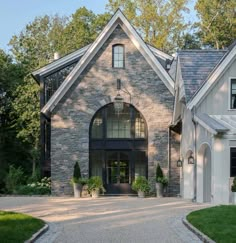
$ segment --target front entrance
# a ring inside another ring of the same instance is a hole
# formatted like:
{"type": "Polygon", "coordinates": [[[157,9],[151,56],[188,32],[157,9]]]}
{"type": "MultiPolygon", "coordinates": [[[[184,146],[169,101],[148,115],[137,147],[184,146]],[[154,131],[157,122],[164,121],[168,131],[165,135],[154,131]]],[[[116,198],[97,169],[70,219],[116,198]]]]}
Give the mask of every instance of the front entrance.
{"type": "Polygon", "coordinates": [[[126,194],[131,192],[130,183],[131,182],[130,163],[129,153],[124,151],[109,151],[108,153],[107,151],[106,167],[107,173],[106,171],[107,177],[106,189],[108,194],[126,194]]]}
{"type": "Polygon", "coordinates": [[[148,143],[147,138],[147,132],[146,123],[142,115],[130,104],[124,104],[123,110],[119,114],[115,114],[113,102],[96,112],[91,122],[90,131],[90,147],[89,176],[100,176],[103,180],[104,185],[106,189],[106,194],[129,194],[134,193],[131,189],[131,184],[138,175],[147,177],[147,147],[148,143]]]}

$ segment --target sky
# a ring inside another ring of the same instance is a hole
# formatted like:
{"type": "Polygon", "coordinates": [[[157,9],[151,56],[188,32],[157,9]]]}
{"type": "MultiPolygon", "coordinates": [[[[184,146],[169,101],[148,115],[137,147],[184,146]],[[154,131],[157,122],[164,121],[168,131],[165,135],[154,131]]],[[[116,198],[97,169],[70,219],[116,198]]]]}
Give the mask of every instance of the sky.
{"type": "Polygon", "coordinates": [[[52,15],[57,14],[61,16],[69,16],[75,12],[79,8],[84,6],[88,9],[92,11],[97,14],[105,12],[105,6],[108,1],[106,0],[0,0],[0,48],[6,51],[10,48],[7,45],[13,35],[18,35],[24,28],[28,23],[33,21],[36,16],[52,15]]]}
{"type": "MultiPolygon", "coordinates": [[[[84,6],[88,9],[92,11],[97,14],[105,12],[105,7],[108,1],[109,0],[0,0],[0,48],[7,52],[10,49],[7,45],[13,35],[18,35],[24,29],[26,25],[34,20],[36,16],[53,15],[58,14],[61,16],[69,16],[75,12],[79,8],[84,6]]],[[[191,12],[193,11],[193,4],[196,0],[190,0],[190,6],[191,12]]],[[[193,20],[194,16],[191,14],[185,20],[193,20]]]]}

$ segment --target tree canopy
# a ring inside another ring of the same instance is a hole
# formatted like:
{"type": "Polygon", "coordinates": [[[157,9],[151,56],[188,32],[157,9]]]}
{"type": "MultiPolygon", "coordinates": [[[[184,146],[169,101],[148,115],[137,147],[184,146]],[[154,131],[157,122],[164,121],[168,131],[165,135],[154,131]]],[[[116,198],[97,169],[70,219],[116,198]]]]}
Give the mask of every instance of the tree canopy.
{"type": "Polygon", "coordinates": [[[129,0],[109,0],[109,3],[107,5],[107,9],[113,13],[118,7],[123,11],[126,16],[137,29],[141,34],[143,38],[146,42],[151,44],[156,47],[164,51],[173,52],[180,46],[182,42],[182,38],[184,31],[186,31],[188,24],[184,22],[184,18],[183,14],[189,11],[187,4],[188,0],[135,0],[137,1],[129,0]]]}
{"type": "Polygon", "coordinates": [[[227,47],[235,40],[236,36],[236,0],[198,0],[195,6],[199,20],[198,24],[200,37],[203,43],[203,44],[211,46],[218,49],[227,47]]]}

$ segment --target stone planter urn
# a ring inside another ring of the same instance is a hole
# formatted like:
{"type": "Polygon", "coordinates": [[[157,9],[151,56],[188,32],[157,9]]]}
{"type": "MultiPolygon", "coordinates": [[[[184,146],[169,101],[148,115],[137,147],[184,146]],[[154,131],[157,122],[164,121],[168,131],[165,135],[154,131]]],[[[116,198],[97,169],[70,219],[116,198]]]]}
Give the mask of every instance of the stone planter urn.
{"type": "Polygon", "coordinates": [[[156,197],[161,198],[159,197],[163,197],[163,187],[162,183],[157,182],[156,185],[156,197]]]}
{"type": "Polygon", "coordinates": [[[97,190],[92,190],[91,192],[92,198],[98,198],[100,193],[99,190],[100,189],[95,189],[97,190]]]}
{"type": "Polygon", "coordinates": [[[144,198],[145,196],[145,192],[140,190],[138,190],[138,197],[140,198],[144,198]]]}
{"type": "Polygon", "coordinates": [[[232,192],[232,202],[235,206],[236,204],[236,192],[232,192]]]}
{"type": "Polygon", "coordinates": [[[76,198],[80,198],[81,197],[82,189],[82,184],[78,183],[73,183],[74,197],[76,198]]]}

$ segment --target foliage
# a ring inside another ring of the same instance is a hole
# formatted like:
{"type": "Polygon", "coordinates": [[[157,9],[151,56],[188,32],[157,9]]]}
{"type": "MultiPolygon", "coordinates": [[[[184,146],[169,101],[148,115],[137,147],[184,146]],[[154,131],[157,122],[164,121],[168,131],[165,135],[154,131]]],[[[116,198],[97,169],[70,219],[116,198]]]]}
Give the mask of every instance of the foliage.
{"type": "Polygon", "coordinates": [[[156,169],[156,181],[157,183],[161,183],[163,186],[167,186],[168,182],[168,178],[163,175],[163,173],[162,168],[161,168],[159,163],[158,162],[156,169]]]}
{"type": "Polygon", "coordinates": [[[82,7],[77,10],[71,17],[71,21],[66,25],[64,30],[63,33],[63,50],[59,50],[62,54],[66,54],[73,51],[92,43],[103,28],[109,19],[111,15],[107,13],[99,15],[95,15],[93,12],[88,10],[84,7],[82,7]]]}
{"type": "Polygon", "coordinates": [[[150,187],[147,179],[143,176],[138,176],[132,184],[132,189],[135,191],[139,191],[148,192],[150,191],[150,187]]]}
{"type": "Polygon", "coordinates": [[[0,190],[2,191],[5,186],[5,178],[8,172],[9,164],[13,164],[17,167],[20,166],[24,167],[28,172],[29,168],[28,150],[29,146],[16,137],[17,133],[12,125],[15,118],[12,113],[13,105],[12,103],[15,97],[15,91],[18,85],[22,83],[24,72],[23,74],[22,66],[13,62],[12,58],[8,55],[4,53],[4,51],[0,50],[0,190]]]}
{"type": "Polygon", "coordinates": [[[2,242],[16,242],[21,243],[25,242],[35,233],[45,225],[45,224],[42,220],[31,217],[31,216],[19,213],[12,212],[8,212],[0,211],[0,234],[2,242]]]}
{"type": "Polygon", "coordinates": [[[201,39],[203,44],[211,46],[218,49],[226,47],[230,45],[234,41],[236,34],[236,11],[235,13],[236,5],[236,0],[198,0],[195,6],[198,16],[200,20],[198,24],[201,39]]]}
{"type": "Polygon", "coordinates": [[[236,177],[234,177],[233,183],[231,187],[231,191],[233,192],[236,192],[236,177]]]}
{"type": "Polygon", "coordinates": [[[188,0],[178,0],[174,1],[168,0],[145,0],[147,1],[139,0],[134,1],[132,0],[109,0],[109,2],[107,5],[107,9],[113,12],[118,8],[121,8],[124,13],[129,20],[137,29],[145,41],[160,49],[168,52],[172,52],[176,50],[180,45],[182,41],[182,33],[187,29],[187,25],[184,21],[183,14],[189,11],[187,7],[186,7],[188,0]]]}
{"type": "Polygon", "coordinates": [[[74,166],[73,176],[73,180],[79,180],[81,178],[81,174],[80,167],[78,162],[77,160],[74,166]]]}
{"type": "Polygon", "coordinates": [[[19,186],[23,184],[25,180],[24,173],[22,167],[15,168],[13,165],[10,165],[9,168],[9,172],[6,177],[6,188],[9,193],[14,193],[18,186],[19,186]]]}
{"type": "Polygon", "coordinates": [[[156,182],[159,182],[160,179],[163,178],[163,172],[161,168],[159,163],[158,162],[156,169],[156,182]]]}
{"type": "Polygon", "coordinates": [[[187,216],[187,220],[195,227],[201,231],[216,242],[235,242],[236,236],[236,226],[235,222],[236,214],[236,206],[231,205],[225,206],[227,205],[220,205],[222,206],[218,206],[204,209],[196,211],[191,213],[187,216]]]}
{"type": "Polygon", "coordinates": [[[22,185],[17,188],[16,193],[22,195],[49,195],[51,192],[51,179],[46,177],[45,177],[40,180],[42,181],[26,184],[28,185],[22,185]]]}
{"type": "Polygon", "coordinates": [[[95,190],[98,190],[103,192],[104,193],[106,191],[104,187],[103,188],[103,183],[101,177],[97,176],[93,176],[89,178],[88,183],[88,189],[89,193],[90,193],[95,190]]]}

